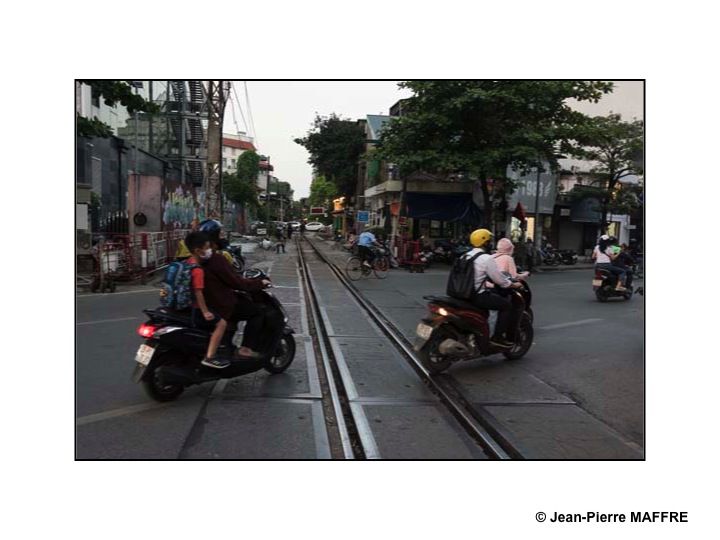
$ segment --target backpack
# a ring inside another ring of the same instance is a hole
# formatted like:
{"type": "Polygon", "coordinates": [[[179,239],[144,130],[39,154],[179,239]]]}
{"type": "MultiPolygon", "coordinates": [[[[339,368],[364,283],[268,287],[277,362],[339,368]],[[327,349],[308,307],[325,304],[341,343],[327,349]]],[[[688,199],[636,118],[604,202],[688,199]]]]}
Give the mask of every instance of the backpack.
{"type": "Polygon", "coordinates": [[[485,253],[481,251],[469,258],[462,256],[457,258],[454,262],[449,275],[446,292],[448,296],[464,300],[469,300],[475,291],[474,260],[485,253]]]}
{"type": "Polygon", "coordinates": [[[199,267],[199,265],[182,261],[170,263],[167,269],[160,290],[160,302],[163,307],[175,310],[183,310],[191,307],[193,299],[191,283],[191,273],[193,269],[199,267]]]}

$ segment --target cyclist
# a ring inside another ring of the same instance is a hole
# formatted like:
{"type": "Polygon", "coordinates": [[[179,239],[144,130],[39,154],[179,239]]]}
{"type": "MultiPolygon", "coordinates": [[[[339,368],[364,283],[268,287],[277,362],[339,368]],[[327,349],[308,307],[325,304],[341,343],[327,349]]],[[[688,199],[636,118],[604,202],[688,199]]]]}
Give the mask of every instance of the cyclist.
{"type": "Polygon", "coordinates": [[[365,231],[359,235],[358,242],[357,241],[358,249],[358,253],[365,266],[371,268],[375,258],[375,254],[372,248],[374,246],[380,246],[380,245],[375,236],[369,231],[365,231]]]}

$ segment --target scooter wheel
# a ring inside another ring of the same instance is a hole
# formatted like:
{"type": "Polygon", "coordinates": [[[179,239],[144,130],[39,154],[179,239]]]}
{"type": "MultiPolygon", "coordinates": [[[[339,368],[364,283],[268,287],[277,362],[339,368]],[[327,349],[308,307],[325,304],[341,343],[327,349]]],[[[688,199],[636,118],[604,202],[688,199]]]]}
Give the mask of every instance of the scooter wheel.
{"type": "Polygon", "coordinates": [[[279,374],[284,372],[292,364],[296,350],[296,345],[293,335],[289,334],[284,334],[282,337],[278,346],[278,351],[276,355],[270,359],[264,367],[265,370],[272,374],[279,374]]]}
{"type": "Polygon", "coordinates": [[[438,347],[445,337],[444,335],[436,334],[418,351],[418,355],[422,363],[431,374],[438,374],[448,369],[452,363],[452,361],[449,357],[440,355],[438,351],[438,347]]]}
{"type": "Polygon", "coordinates": [[[598,300],[598,301],[603,302],[607,302],[608,300],[608,296],[604,290],[603,288],[598,288],[595,293],[598,300]]]}
{"type": "Polygon", "coordinates": [[[142,385],[146,393],[154,400],[160,402],[167,402],[175,400],[185,391],[183,386],[174,384],[174,385],[163,384],[160,379],[159,375],[154,367],[152,367],[143,375],[142,385]]]}
{"type": "Polygon", "coordinates": [[[532,345],[534,337],[534,331],[530,317],[527,313],[523,313],[519,328],[519,339],[513,348],[502,354],[509,360],[517,360],[526,354],[532,345]]]}

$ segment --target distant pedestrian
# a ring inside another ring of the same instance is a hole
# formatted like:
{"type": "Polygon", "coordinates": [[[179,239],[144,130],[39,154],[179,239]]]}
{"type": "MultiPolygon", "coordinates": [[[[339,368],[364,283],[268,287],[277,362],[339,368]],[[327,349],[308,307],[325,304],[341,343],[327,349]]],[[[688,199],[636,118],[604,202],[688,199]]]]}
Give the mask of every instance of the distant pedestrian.
{"type": "Polygon", "coordinates": [[[290,240],[292,239],[293,228],[292,227],[292,223],[288,223],[287,226],[287,239],[290,240]]]}
{"type": "Polygon", "coordinates": [[[529,272],[532,272],[534,267],[534,261],[536,253],[533,240],[531,238],[527,238],[526,241],[525,252],[526,250],[526,267],[529,272]]]}
{"type": "Polygon", "coordinates": [[[300,229],[301,237],[304,237],[304,235],[306,228],[306,226],[304,220],[301,224],[300,229]]]}
{"type": "Polygon", "coordinates": [[[284,226],[278,225],[275,232],[276,243],[275,245],[276,253],[279,254],[281,248],[283,253],[285,253],[285,245],[284,230],[284,226]]]}

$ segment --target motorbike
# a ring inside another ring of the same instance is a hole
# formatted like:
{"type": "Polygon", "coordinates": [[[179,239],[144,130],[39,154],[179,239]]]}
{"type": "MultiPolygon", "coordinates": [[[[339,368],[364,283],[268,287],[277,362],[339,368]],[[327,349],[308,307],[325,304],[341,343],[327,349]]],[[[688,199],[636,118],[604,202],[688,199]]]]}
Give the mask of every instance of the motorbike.
{"type": "Polygon", "coordinates": [[[575,251],[571,250],[560,250],[559,255],[561,264],[566,265],[575,265],[578,261],[578,256],[575,251]]]}
{"type": "Polygon", "coordinates": [[[416,329],[417,339],[414,346],[423,364],[432,374],[442,373],[454,362],[462,360],[470,360],[501,353],[509,360],[519,359],[527,353],[532,345],[534,335],[531,291],[527,283],[522,282],[523,288],[509,290],[511,302],[518,311],[522,310],[515,331],[514,347],[510,348],[496,347],[490,343],[491,329],[489,323],[489,311],[478,308],[469,302],[446,296],[427,296],[429,315],[420,322],[416,329]]]}
{"type": "Polygon", "coordinates": [[[233,261],[233,266],[236,271],[240,273],[244,272],[245,264],[245,260],[242,254],[242,246],[239,244],[232,244],[228,246],[227,251],[231,254],[233,261]]]}
{"type": "Polygon", "coordinates": [[[435,246],[432,252],[433,260],[434,260],[448,264],[452,264],[453,258],[453,245],[450,241],[444,240],[435,240],[435,246]]]}
{"type": "MultiPolygon", "coordinates": [[[[279,300],[267,288],[248,295],[254,303],[262,304],[283,314],[284,325],[277,329],[272,353],[258,359],[233,359],[230,366],[222,369],[210,368],[202,365],[201,361],[206,352],[211,331],[194,327],[189,313],[161,308],[142,310],[149,317],[136,331],[145,340],[135,355],[135,367],[131,379],[136,383],[141,383],[149,397],[160,402],[172,401],[178,398],[187,387],[208,382],[233,378],[264,369],[272,374],[283,373],[293,362],[296,348],[293,329],[288,324],[287,314],[279,300]]],[[[224,339],[218,350],[218,356],[233,357],[234,346],[231,339],[224,339]]],[[[268,279],[264,272],[256,268],[243,272],[244,277],[251,279],[268,279]]]]}
{"type": "Polygon", "coordinates": [[[562,263],[561,255],[555,250],[551,248],[547,248],[542,251],[542,261],[544,265],[549,266],[558,266],[562,263]]]}
{"type": "Polygon", "coordinates": [[[617,280],[617,276],[613,274],[608,270],[600,268],[596,268],[592,284],[597,299],[601,302],[607,302],[610,298],[617,297],[621,297],[626,300],[630,300],[634,293],[632,282],[633,275],[632,270],[629,271],[625,291],[620,291],[616,290],[617,280]]]}

